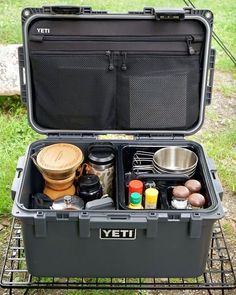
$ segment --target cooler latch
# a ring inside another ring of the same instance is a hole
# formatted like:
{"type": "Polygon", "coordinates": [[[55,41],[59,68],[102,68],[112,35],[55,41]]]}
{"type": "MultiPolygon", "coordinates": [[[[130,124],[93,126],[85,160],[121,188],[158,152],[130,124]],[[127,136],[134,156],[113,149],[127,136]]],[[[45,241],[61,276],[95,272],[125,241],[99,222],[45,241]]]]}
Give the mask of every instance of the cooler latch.
{"type": "Polygon", "coordinates": [[[185,12],[184,9],[164,9],[166,10],[158,9],[160,10],[155,10],[155,16],[156,20],[184,20],[185,16],[185,12]]]}
{"type": "Polygon", "coordinates": [[[34,218],[34,229],[35,237],[38,238],[44,238],[48,235],[47,234],[46,217],[44,213],[42,212],[37,212],[35,217],[34,218]]]}
{"type": "Polygon", "coordinates": [[[97,136],[95,134],[91,133],[92,134],[87,133],[83,134],[79,133],[75,133],[71,132],[65,133],[61,132],[63,133],[48,133],[48,138],[52,139],[56,138],[63,139],[61,138],[66,139],[72,138],[79,139],[92,139],[96,140],[97,138],[97,136]]]}
{"type": "Polygon", "coordinates": [[[213,88],[214,70],[215,63],[215,59],[216,53],[215,49],[211,49],[210,53],[209,62],[208,79],[207,86],[206,101],[206,105],[210,105],[211,104],[213,88]]]}

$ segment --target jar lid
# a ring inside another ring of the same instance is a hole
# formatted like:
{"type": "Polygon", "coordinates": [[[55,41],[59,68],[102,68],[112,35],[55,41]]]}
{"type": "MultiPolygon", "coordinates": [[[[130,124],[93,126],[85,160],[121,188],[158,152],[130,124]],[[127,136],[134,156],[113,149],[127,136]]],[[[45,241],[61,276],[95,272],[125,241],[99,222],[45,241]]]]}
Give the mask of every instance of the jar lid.
{"type": "Polygon", "coordinates": [[[203,207],[206,201],[204,196],[202,194],[196,193],[194,193],[190,195],[188,199],[188,201],[190,204],[191,205],[195,207],[199,207],[199,208],[203,207]]]}
{"type": "Polygon", "coordinates": [[[130,203],[133,204],[140,204],[141,202],[141,194],[140,194],[136,192],[135,192],[131,194],[130,197],[130,203]]]}
{"type": "Polygon", "coordinates": [[[188,198],[190,194],[190,192],[188,188],[184,186],[178,185],[180,186],[175,186],[173,189],[172,193],[175,198],[177,199],[184,200],[188,198]]]}
{"type": "Polygon", "coordinates": [[[197,180],[193,179],[189,179],[191,180],[186,181],[184,185],[188,188],[191,193],[198,193],[201,189],[201,183],[197,180]]]}
{"type": "Polygon", "coordinates": [[[76,146],[71,144],[63,143],[59,143],[57,144],[53,144],[48,146],[44,148],[38,153],[37,158],[37,163],[40,167],[42,169],[46,171],[57,171],[59,172],[66,171],[75,167],[77,168],[83,161],[83,154],[81,150],[76,146]]]}
{"type": "Polygon", "coordinates": [[[106,149],[105,146],[103,150],[101,147],[98,149],[97,150],[95,146],[94,148],[92,148],[88,156],[89,161],[94,164],[97,164],[104,165],[112,163],[115,157],[114,153],[110,150],[112,149],[106,149]]]}
{"type": "Polygon", "coordinates": [[[53,202],[52,207],[52,209],[57,210],[82,210],[84,207],[84,202],[81,197],[71,195],[67,195],[53,202]]]}
{"type": "Polygon", "coordinates": [[[131,180],[129,183],[129,191],[132,192],[138,192],[143,190],[143,182],[140,180],[131,180]]]}
{"type": "Polygon", "coordinates": [[[100,187],[100,181],[98,176],[93,174],[86,174],[88,175],[83,175],[79,178],[78,183],[78,187],[79,185],[80,190],[92,188],[100,187]]]}

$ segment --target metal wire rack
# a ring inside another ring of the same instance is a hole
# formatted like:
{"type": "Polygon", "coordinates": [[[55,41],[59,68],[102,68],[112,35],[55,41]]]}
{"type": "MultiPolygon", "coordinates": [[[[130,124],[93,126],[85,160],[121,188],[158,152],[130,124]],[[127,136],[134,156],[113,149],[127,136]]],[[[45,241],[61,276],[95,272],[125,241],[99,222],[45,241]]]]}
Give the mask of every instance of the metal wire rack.
{"type": "Polygon", "coordinates": [[[224,295],[224,290],[236,288],[236,279],[229,253],[220,223],[216,222],[213,229],[212,237],[206,269],[202,276],[195,278],[73,278],[35,277],[29,274],[27,268],[24,253],[24,249],[21,230],[21,226],[19,221],[14,219],[5,258],[3,265],[0,281],[1,287],[9,289],[9,294],[13,294],[13,289],[24,289],[23,294],[25,294],[31,289],[108,289],[147,290],[155,290],[200,289],[207,289],[210,295],[212,290],[221,290],[224,295]]]}

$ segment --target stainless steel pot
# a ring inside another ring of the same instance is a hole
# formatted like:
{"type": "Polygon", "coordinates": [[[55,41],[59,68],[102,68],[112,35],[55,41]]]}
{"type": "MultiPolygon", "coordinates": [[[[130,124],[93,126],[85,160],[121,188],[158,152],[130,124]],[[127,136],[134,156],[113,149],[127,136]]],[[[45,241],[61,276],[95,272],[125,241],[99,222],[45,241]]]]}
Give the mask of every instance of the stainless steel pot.
{"type": "Polygon", "coordinates": [[[195,172],[196,167],[198,162],[198,158],[196,154],[192,151],[188,149],[180,147],[172,146],[170,147],[166,147],[156,151],[153,157],[153,163],[154,170],[155,170],[160,173],[169,173],[186,174],[190,176],[192,176],[195,172]]]}

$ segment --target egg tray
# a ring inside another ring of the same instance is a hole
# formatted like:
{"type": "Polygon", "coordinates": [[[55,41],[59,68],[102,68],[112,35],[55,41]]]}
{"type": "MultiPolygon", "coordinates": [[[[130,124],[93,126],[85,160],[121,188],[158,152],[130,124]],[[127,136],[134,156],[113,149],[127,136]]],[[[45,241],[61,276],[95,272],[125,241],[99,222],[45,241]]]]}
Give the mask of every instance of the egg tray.
{"type": "Polygon", "coordinates": [[[86,290],[91,289],[106,289],[113,290],[117,289],[136,290],[167,290],[180,289],[208,290],[210,294],[219,294],[221,291],[223,295],[225,290],[236,288],[236,278],[233,265],[229,253],[231,249],[228,249],[226,241],[220,222],[216,222],[213,228],[212,236],[209,251],[206,268],[205,272],[201,276],[194,278],[106,278],[85,278],[81,277],[77,278],[36,277],[29,274],[27,269],[24,252],[24,247],[22,238],[22,234],[20,222],[14,218],[12,225],[9,241],[6,251],[0,279],[1,287],[8,289],[9,294],[26,294],[29,289],[82,289],[86,290]],[[24,289],[21,293],[15,289],[24,289]]]}

